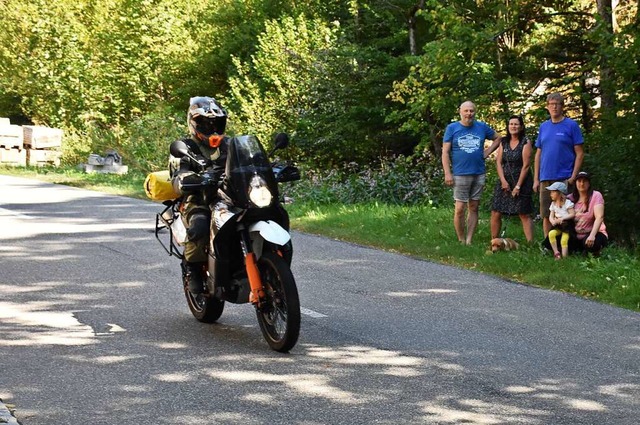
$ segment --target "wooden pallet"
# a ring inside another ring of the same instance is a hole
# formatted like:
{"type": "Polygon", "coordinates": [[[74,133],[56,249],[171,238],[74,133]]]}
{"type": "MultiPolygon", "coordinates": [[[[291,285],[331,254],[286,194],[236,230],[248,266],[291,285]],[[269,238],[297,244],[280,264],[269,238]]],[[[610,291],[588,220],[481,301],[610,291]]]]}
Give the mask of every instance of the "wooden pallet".
{"type": "Polygon", "coordinates": [[[39,149],[60,148],[62,145],[63,130],[56,128],[52,128],[41,126],[22,126],[24,136],[23,138],[25,147],[32,149],[39,149]]]}
{"type": "Polygon", "coordinates": [[[9,149],[13,148],[22,149],[23,147],[23,130],[21,126],[15,125],[8,125],[10,124],[2,125],[0,122],[0,146],[9,149]]]}
{"type": "Polygon", "coordinates": [[[48,165],[59,166],[62,153],[61,151],[52,149],[26,149],[26,162],[28,166],[44,166],[48,165]]]}
{"type": "Polygon", "coordinates": [[[27,153],[25,149],[21,149],[13,148],[8,149],[0,146],[0,165],[9,166],[26,166],[27,153]]]}

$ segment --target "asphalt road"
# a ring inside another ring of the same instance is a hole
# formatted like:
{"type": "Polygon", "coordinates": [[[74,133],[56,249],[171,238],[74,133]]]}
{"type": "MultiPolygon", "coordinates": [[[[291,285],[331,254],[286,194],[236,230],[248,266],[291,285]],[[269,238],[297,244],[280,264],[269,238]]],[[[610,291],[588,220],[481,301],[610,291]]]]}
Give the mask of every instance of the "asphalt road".
{"type": "Polygon", "coordinates": [[[180,287],[178,262],[164,252],[153,236],[154,215],[159,204],[0,175],[0,399],[14,405],[22,425],[197,424],[635,424],[640,423],[640,314],[558,293],[525,286],[480,274],[306,234],[294,233],[294,270],[304,311],[300,340],[289,355],[272,352],[262,338],[251,306],[228,304],[218,324],[204,325],[191,318],[180,287]]]}

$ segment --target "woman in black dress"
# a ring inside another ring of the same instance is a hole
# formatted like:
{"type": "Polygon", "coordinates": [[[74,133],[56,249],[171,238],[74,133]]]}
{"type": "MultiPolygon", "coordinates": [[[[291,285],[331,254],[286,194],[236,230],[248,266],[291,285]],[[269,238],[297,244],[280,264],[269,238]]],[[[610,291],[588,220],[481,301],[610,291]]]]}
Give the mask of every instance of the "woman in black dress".
{"type": "Polygon", "coordinates": [[[532,199],[533,189],[533,181],[530,169],[532,150],[532,144],[525,135],[525,129],[522,117],[514,115],[509,118],[507,125],[507,136],[502,138],[500,147],[497,151],[496,163],[499,180],[496,184],[492,201],[491,224],[491,232],[492,238],[498,238],[502,224],[502,215],[519,215],[523,226],[524,235],[528,242],[533,242],[533,221],[531,215],[533,211],[533,203],[532,199]]]}

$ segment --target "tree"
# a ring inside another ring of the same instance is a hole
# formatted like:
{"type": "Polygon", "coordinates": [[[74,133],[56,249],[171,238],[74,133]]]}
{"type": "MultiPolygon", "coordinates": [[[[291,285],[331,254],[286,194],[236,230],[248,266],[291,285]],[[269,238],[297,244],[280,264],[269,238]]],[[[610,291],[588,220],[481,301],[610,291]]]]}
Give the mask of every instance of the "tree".
{"type": "Polygon", "coordinates": [[[299,120],[313,107],[315,100],[310,94],[311,80],[317,74],[316,69],[321,66],[318,60],[322,52],[334,50],[337,27],[332,27],[319,20],[310,20],[300,14],[296,17],[287,17],[267,22],[265,32],[258,37],[258,47],[256,52],[247,63],[239,58],[232,58],[237,74],[229,78],[230,94],[228,101],[229,106],[234,112],[235,128],[239,131],[257,134],[265,142],[279,129],[294,130],[299,120]]]}

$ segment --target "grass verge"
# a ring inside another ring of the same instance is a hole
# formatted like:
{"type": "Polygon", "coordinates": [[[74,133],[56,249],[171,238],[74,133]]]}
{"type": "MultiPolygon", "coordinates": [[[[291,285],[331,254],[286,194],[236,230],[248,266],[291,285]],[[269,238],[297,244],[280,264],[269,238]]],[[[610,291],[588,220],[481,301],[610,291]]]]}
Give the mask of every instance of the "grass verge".
{"type": "MultiPolygon", "coordinates": [[[[520,250],[493,254],[489,251],[489,213],[482,211],[473,246],[464,246],[457,241],[453,228],[453,208],[434,208],[426,206],[397,206],[381,204],[339,205],[313,205],[294,203],[288,207],[293,229],[373,247],[498,276],[522,283],[569,293],[640,312],[640,266],[637,256],[627,250],[614,246],[608,247],[599,258],[576,256],[557,262],[552,256],[543,254],[537,243],[531,245],[521,244],[520,250]]],[[[125,175],[85,174],[75,170],[0,168],[0,173],[38,179],[50,182],[138,198],[146,199],[142,186],[144,175],[125,175]]],[[[519,220],[512,218],[505,221],[508,236],[520,241],[524,240],[519,220]]],[[[542,239],[541,224],[536,223],[536,240],[542,239]]]]}

